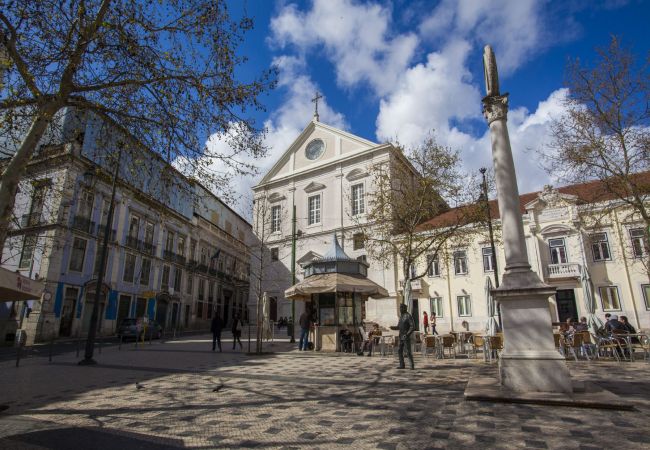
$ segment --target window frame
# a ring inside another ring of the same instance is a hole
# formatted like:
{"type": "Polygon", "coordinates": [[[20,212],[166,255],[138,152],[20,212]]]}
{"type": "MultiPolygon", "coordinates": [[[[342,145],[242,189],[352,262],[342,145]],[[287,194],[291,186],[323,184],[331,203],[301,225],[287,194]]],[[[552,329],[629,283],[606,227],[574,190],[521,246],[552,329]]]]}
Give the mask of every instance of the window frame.
{"type": "Polygon", "coordinates": [[[139,234],[141,219],[137,214],[131,213],[129,217],[129,223],[127,232],[127,236],[133,239],[137,239],[139,238],[139,234]],[[135,223],[136,225],[134,234],[132,233],[133,229],[133,224],[135,223]]]}
{"type": "Polygon", "coordinates": [[[151,278],[152,259],[143,257],[141,263],[141,267],[139,279],[139,284],[145,286],[149,286],[151,278]],[[146,272],[146,283],[143,283],[144,279],[144,273],[145,275],[144,267],[146,266],[145,262],[149,263],[148,264],[148,269],[146,272]]]}
{"type": "Polygon", "coordinates": [[[569,258],[566,244],[566,240],[563,236],[559,238],[550,238],[547,240],[547,244],[549,251],[550,263],[555,265],[560,264],[568,264],[569,258]],[[558,258],[558,262],[553,262],[553,250],[559,248],[563,248],[563,255],[564,261],[560,261],[558,258]],[[563,245],[553,245],[551,241],[561,241],[563,245]]]}
{"type": "Polygon", "coordinates": [[[135,268],[137,261],[137,256],[133,253],[129,252],[125,252],[123,272],[122,281],[128,283],[134,283],[135,277],[135,268]],[[129,258],[132,258],[132,264],[128,273],[127,272],[129,258]],[[127,274],[129,276],[127,279],[127,274]]]}
{"type": "Polygon", "coordinates": [[[644,231],[642,227],[636,228],[630,228],[628,231],[630,238],[633,258],[638,259],[645,257],[648,251],[645,244],[644,239],[645,239],[645,235],[644,231]],[[637,253],[637,246],[635,246],[635,241],[639,240],[640,253],[637,253]],[[638,231],[642,234],[639,236],[633,236],[633,233],[638,231]]]}
{"type": "Polygon", "coordinates": [[[173,288],[175,293],[178,292],[180,293],[182,288],[182,284],[183,270],[178,267],[175,267],[174,277],[173,284],[173,288]]]}
{"type": "Polygon", "coordinates": [[[435,297],[431,297],[429,298],[430,302],[430,314],[435,313],[436,318],[440,318],[444,317],[444,310],[443,297],[441,296],[437,296],[435,297]],[[435,309],[434,307],[434,302],[436,305],[435,309]]]}
{"type": "Polygon", "coordinates": [[[279,261],[279,247],[274,247],[270,249],[270,258],[272,262],[279,261]]]}
{"type": "Polygon", "coordinates": [[[352,235],[353,246],[353,250],[360,250],[365,249],[365,237],[363,233],[356,233],[352,235]]]}
{"type": "Polygon", "coordinates": [[[482,247],[481,251],[483,263],[483,267],[484,273],[493,273],[495,264],[494,263],[496,258],[492,250],[492,246],[482,247]],[[489,251],[489,254],[486,254],[486,250],[489,251]],[[488,262],[488,267],[486,267],[486,262],[488,262]]]}
{"type": "Polygon", "coordinates": [[[453,253],[454,271],[454,275],[459,276],[463,276],[468,275],[469,271],[468,261],[467,250],[455,250],[453,253]],[[464,260],[465,272],[460,272],[458,271],[458,267],[457,260],[462,260],[460,259],[464,260]],[[462,258],[458,258],[457,255],[461,254],[461,252],[464,256],[462,258]]]}
{"type": "Polygon", "coordinates": [[[644,300],[646,310],[650,310],[650,284],[641,284],[641,289],[644,300]]]}
{"type": "Polygon", "coordinates": [[[352,216],[362,215],[365,214],[365,184],[362,182],[351,185],[351,212],[352,216]],[[358,194],[358,190],[360,190],[360,195],[358,194]],[[355,192],[357,196],[355,197],[355,192]]]}
{"type": "Polygon", "coordinates": [[[18,266],[18,270],[26,270],[31,268],[33,263],[39,236],[36,234],[25,234],[23,237],[23,244],[21,249],[21,253],[18,266]],[[29,247],[29,254],[25,251],[29,247]]]}
{"type": "Polygon", "coordinates": [[[322,196],[319,192],[319,194],[311,195],[307,197],[307,212],[308,226],[320,225],[322,222],[322,196]],[[313,220],[312,217],[312,203],[311,205],[312,200],[318,200],[318,209],[314,208],[313,220]],[[316,220],[316,215],[317,217],[318,220],[316,220]]]}
{"type": "Polygon", "coordinates": [[[271,233],[279,233],[281,230],[281,205],[271,205],[271,233]]]}
{"type": "Polygon", "coordinates": [[[471,296],[468,294],[465,294],[456,296],[457,304],[458,317],[472,317],[472,309],[471,296]],[[463,301],[464,305],[464,309],[469,310],[462,314],[461,311],[461,299],[465,299],[463,301]]]}
{"type": "Polygon", "coordinates": [[[434,255],[427,255],[427,276],[431,278],[436,277],[441,277],[440,267],[439,254],[434,255]]]}
{"type": "Polygon", "coordinates": [[[621,299],[620,296],[619,287],[616,285],[606,285],[604,286],[598,286],[598,292],[600,297],[601,307],[603,311],[622,311],[621,299]],[[605,305],[603,295],[603,289],[613,289],[616,293],[616,299],[618,303],[618,308],[605,308],[605,305]]]}
{"type": "Polygon", "coordinates": [[[169,288],[170,284],[170,276],[171,266],[166,264],[165,263],[162,267],[161,272],[161,289],[167,290],[169,288]],[[166,278],[166,283],[165,281],[166,278]]]}
{"type": "Polygon", "coordinates": [[[589,235],[592,253],[593,262],[598,262],[611,261],[612,259],[611,250],[609,245],[608,236],[607,232],[600,232],[596,233],[593,233],[589,235]],[[607,257],[603,257],[597,258],[596,253],[596,247],[601,256],[604,254],[603,249],[606,249],[607,257]],[[599,240],[595,240],[595,236],[599,235],[605,236],[604,238],[599,240]]]}
{"type": "Polygon", "coordinates": [[[87,254],[88,246],[88,240],[81,238],[77,236],[74,236],[71,248],[70,257],[68,267],[68,271],[74,272],[83,273],[84,269],[84,266],[87,254]],[[72,267],[74,259],[73,258],[75,254],[75,250],[79,250],[75,245],[77,241],[84,243],[83,252],[79,266],[79,270],[78,271],[75,265],[75,268],[72,267]]]}

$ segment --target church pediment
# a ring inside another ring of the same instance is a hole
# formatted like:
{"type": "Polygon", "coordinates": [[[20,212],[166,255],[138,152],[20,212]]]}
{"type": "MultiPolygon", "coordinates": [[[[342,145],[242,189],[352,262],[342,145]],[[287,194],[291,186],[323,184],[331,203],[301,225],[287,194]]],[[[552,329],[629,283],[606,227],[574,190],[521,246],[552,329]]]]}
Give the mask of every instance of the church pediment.
{"type": "Polygon", "coordinates": [[[311,121],[264,176],[258,186],[274,180],[286,178],[305,171],[323,166],[349,157],[379,146],[378,144],[317,121],[311,121]]]}
{"type": "Polygon", "coordinates": [[[304,189],[305,192],[309,193],[318,191],[326,188],[326,185],[321,183],[315,182],[310,182],[304,189]]]}
{"type": "Polygon", "coordinates": [[[558,190],[550,185],[545,185],[542,191],[535,200],[532,201],[525,205],[526,210],[534,209],[539,210],[545,208],[551,209],[567,207],[576,203],[577,201],[577,196],[569,194],[562,193],[558,190]]]}

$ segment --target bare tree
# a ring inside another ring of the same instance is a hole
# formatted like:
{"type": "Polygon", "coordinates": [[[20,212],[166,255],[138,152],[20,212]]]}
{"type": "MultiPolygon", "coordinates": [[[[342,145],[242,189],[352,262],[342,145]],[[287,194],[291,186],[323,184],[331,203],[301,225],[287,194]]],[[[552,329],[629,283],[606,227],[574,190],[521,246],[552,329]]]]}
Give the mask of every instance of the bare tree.
{"type": "Polygon", "coordinates": [[[471,178],[461,172],[459,153],[447,147],[439,145],[431,133],[422,144],[405,151],[400,146],[391,162],[381,163],[371,168],[372,188],[368,194],[368,209],[364,223],[360,223],[369,257],[391,264],[397,257],[404,275],[402,302],[409,302],[411,281],[425,277],[429,263],[443,253],[445,248],[459,241],[475,230],[471,224],[481,219],[481,207],[474,203],[480,191],[471,178]],[[418,265],[422,258],[427,258],[427,265],[418,265]]]}
{"type": "Polygon", "coordinates": [[[274,206],[279,206],[270,202],[265,193],[255,197],[252,203],[253,231],[255,241],[251,246],[252,263],[251,268],[251,286],[257,300],[256,308],[257,338],[256,352],[262,352],[263,330],[263,317],[262,306],[264,292],[269,290],[276,283],[281,287],[280,278],[273,270],[272,264],[273,258],[279,259],[280,246],[270,250],[269,246],[273,233],[283,230],[286,225],[287,213],[280,208],[274,211],[274,206]],[[272,255],[274,251],[279,253],[272,255]]]}
{"type": "Polygon", "coordinates": [[[70,107],[89,112],[163,157],[212,187],[221,188],[226,184],[226,174],[210,169],[215,162],[238,174],[255,171],[254,165],[241,162],[240,155],[262,156],[265,151],[262,142],[263,134],[246,114],[249,109],[262,109],[258,97],[274,85],[274,71],[263,72],[258,78],[245,82],[239,81],[235,72],[247,59],[237,54],[237,47],[253,24],[249,16],[236,20],[230,16],[226,2],[209,0],[142,2],[135,0],[4,1],[0,14],[0,47],[4,82],[1,86],[0,113],[2,117],[0,151],[10,158],[0,178],[0,244],[4,242],[18,184],[30,158],[49,127],[63,108],[70,107]],[[203,144],[210,135],[221,136],[228,150],[206,149],[203,144]]]}
{"type": "Polygon", "coordinates": [[[578,58],[568,64],[567,86],[570,92],[565,101],[566,115],[553,121],[553,142],[544,149],[544,162],[549,173],[568,184],[598,180],[603,190],[592,193],[595,199],[592,203],[599,210],[596,215],[592,207],[587,213],[595,226],[613,212],[613,208],[622,208],[629,212],[628,220],[642,222],[644,231],[645,263],[650,277],[650,178],[646,172],[650,169],[650,119],[649,60],[640,68],[630,51],[621,47],[618,37],[612,37],[610,46],[596,50],[598,56],[593,66],[585,66],[578,58]],[[598,200],[616,200],[608,205],[598,200]]]}

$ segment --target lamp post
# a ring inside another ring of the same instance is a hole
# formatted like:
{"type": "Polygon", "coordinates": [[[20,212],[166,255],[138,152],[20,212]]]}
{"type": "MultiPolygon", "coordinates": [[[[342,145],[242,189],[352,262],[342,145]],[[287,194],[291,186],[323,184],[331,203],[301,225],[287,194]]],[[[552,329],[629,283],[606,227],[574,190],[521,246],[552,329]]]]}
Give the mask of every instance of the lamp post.
{"type": "MultiPolygon", "coordinates": [[[[495,288],[499,288],[499,281],[497,261],[496,251],[493,230],[490,211],[488,193],[488,188],[486,174],[487,168],[480,168],[479,170],[482,175],[482,195],[484,202],[485,211],[488,228],[492,257],[493,268],[494,272],[495,288]]],[[[497,311],[499,322],[499,328],[501,328],[501,318],[500,305],[497,303],[497,311]]]]}
{"type": "Polygon", "coordinates": [[[112,191],[106,223],[104,227],[104,233],[101,252],[101,256],[95,290],[95,294],[90,322],[90,326],[86,342],[84,358],[77,364],[82,365],[93,365],[97,363],[93,358],[96,333],[97,329],[99,305],[101,296],[101,288],[103,283],[110,231],[113,219],[117,180],[118,176],[123,147],[123,143],[118,143],[118,149],[117,160],[115,164],[112,181],[112,191]]]}

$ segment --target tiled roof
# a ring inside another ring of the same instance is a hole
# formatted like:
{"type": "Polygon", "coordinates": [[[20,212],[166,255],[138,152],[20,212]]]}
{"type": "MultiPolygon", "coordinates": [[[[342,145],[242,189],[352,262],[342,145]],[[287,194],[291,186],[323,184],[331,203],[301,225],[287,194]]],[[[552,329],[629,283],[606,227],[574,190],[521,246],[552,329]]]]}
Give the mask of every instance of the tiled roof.
{"type": "MultiPolygon", "coordinates": [[[[559,192],[564,194],[575,195],[578,199],[578,204],[585,204],[611,200],[619,198],[607,189],[604,182],[599,180],[556,188],[559,192]]],[[[420,226],[423,230],[429,228],[435,228],[441,226],[446,226],[457,223],[460,217],[464,215],[463,211],[467,210],[468,206],[464,206],[452,209],[433,218],[425,222],[420,226]]],[[[643,190],[650,194],[650,171],[646,171],[634,175],[636,184],[644,187],[643,190]]],[[[524,214],[526,212],[525,205],[536,199],[542,191],[536,191],[520,195],[519,200],[520,213],[524,214]]],[[[490,217],[497,220],[500,216],[497,200],[489,200],[490,217]]]]}

